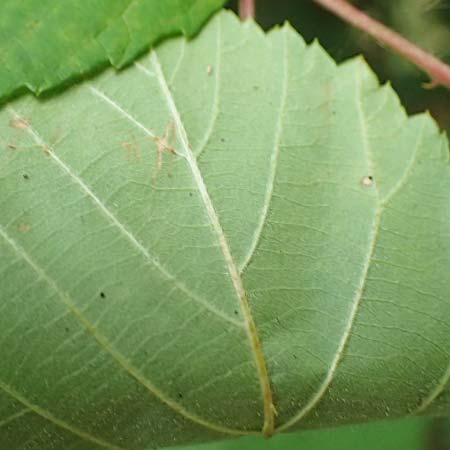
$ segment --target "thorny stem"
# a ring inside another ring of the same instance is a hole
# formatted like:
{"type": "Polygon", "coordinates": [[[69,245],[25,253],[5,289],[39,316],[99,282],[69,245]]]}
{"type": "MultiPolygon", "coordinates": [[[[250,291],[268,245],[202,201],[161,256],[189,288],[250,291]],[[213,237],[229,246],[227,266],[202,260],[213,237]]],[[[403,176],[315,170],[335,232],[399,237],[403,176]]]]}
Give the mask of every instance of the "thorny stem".
{"type": "Polygon", "coordinates": [[[414,64],[429,75],[431,79],[427,86],[431,88],[441,85],[450,88],[450,66],[445,63],[403,37],[399,34],[364,13],[349,3],[345,0],[313,0],[322,7],[330,11],[342,19],[370,35],[383,44],[387,46],[414,64]]]}
{"type": "Polygon", "coordinates": [[[239,0],[239,13],[241,20],[245,20],[249,18],[255,18],[255,0],[239,0]]]}

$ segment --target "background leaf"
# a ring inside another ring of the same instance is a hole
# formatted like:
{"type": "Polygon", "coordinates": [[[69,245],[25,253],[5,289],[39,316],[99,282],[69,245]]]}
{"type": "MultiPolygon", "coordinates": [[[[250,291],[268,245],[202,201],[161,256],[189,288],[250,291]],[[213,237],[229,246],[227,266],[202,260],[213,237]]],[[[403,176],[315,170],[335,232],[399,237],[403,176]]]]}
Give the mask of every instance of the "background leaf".
{"type": "Polygon", "coordinates": [[[349,426],[332,429],[310,431],[301,433],[280,435],[268,440],[261,437],[246,437],[231,441],[184,447],[180,447],[176,449],[195,450],[297,450],[301,449],[314,450],[333,450],[337,449],[354,450],[447,450],[450,444],[449,440],[446,447],[435,447],[429,446],[430,440],[429,434],[430,420],[410,418],[396,421],[386,421],[354,426],[349,426]]]}
{"type": "Polygon", "coordinates": [[[165,37],[183,33],[188,37],[192,37],[209,16],[224,4],[225,0],[99,0],[80,3],[76,0],[66,0],[62,3],[51,0],[27,0],[19,2],[15,0],[3,0],[0,5],[0,100],[24,88],[37,94],[59,86],[81,76],[105,67],[109,63],[118,68],[123,67],[156,42],[165,37]]]}
{"type": "Polygon", "coordinates": [[[449,197],[448,143],[427,114],[408,119],[389,86],[381,87],[361,58],[336,66],[317,43],[308,47],[288,25],[265,36],[252,22],[242,24],[230,13],[221,13],[191,43],[172,39],[119,75],[111,69],[90,83],[83,83],[50,100],[40,101],[29,95],[0,110],[0,331],[0,437],[6,449],[137,449],[257,433],[342,424],[415,414],[448,414],[450,410],[449,197]]]}

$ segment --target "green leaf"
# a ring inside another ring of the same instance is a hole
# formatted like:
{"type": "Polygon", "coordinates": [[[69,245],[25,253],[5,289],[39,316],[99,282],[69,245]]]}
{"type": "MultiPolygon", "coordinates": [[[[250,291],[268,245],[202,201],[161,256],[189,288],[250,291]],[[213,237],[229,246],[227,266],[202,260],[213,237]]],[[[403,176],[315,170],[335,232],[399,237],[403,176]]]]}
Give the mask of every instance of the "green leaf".
{"type": "Polygon", "coordinates": [[[289,25],[265,35],[252,23],[241,24],[231,13],[221,13],[188,45],[182,38],[168,41],[121,74],[109,70],[90,83],[83,83],[50,100],[20,99],[0,111],[0,436],[5,449],[141,449],[258,433],[327,426],[415,414],[448,414],[450,410],[449,195],[450,187],[448,142],[427,114],[407,118],[390,86],[381,87],[365,63],[358,58],[337,67],[317,43],[307,47],[289,25]]]}
{"type": "Polygon", "coordinates": [[[182,33],[191,38],[211,14],[225,4],[225,0],[101,0],[82,2],[76,0],[65,0],[59,3],[52,0],[23,0],[3,0],[0,5],[0,101],[25,88],[37,94],[60,86],[76,78],[105,67],[110,63],[116,68],[120,68],[128,64],[140,54],[162,38],[182,33]]]}
{"type": "Polygon", "coordinates": [[[247,437],[230,441],[184,447],[178,447],[178,449],[191,450],[295,450],[303,449],[312,450],[331,450],[335,449],[354,450],[427,450],[431,448],[427,444],[430,439],[429,434],[432,427],[429,419],[409,418],[395,421],[385,421],[359,425],[342,427],[326,430],[317,430],[306,432],[280,435],[268,440],[261,437],[247,437]]]}

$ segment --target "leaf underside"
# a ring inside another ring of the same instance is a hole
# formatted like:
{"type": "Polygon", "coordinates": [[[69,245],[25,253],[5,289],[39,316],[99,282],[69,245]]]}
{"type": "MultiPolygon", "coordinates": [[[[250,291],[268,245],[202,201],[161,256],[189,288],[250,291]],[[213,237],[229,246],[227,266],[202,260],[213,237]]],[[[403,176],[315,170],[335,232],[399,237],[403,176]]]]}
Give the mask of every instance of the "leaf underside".
{"type": "Polygon", "coordinates": [[[100,0],[84,2],[76,0],[66,0],[59,2],[52,0],[3,0],[0,5],[0,100],[26,89],[37,94],[59,87],[85,75],[105,67],[110,64],[117,68],[127,65],[138,55],[163,38],[179,34],[191,37],[196,33],[207,18],[224,4],[225,0],[100,0]]]}
{"type": "Polygon", "coordinates": [[[264,35],[252,22],[242,24],[230,13],[222,12],[190,44],[181,38],[168,41],[119,74],[111,69],[90,82],[83,83],[50,100],[40,101],[29,95],[0,110],[0,449],[142,449],[256,433],[328,426],[415,414],[448,414],[450,410],[450,270],[450,184],[447,141],[427,114],[408,119],[389,85],[381,87],[366,64],[358,58],[337,67],[316,42],[308,47],[288,25],[264,35]]]}

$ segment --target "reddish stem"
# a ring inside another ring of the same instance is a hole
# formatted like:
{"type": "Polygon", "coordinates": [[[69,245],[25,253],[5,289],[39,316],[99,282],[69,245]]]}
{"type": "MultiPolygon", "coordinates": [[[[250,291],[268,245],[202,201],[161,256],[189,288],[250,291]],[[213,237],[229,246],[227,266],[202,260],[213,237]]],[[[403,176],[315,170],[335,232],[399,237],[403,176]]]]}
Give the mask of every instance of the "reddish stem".
{"type": "Polygon", "coordinates": [[[349,3],[345,0],[313,0],[318,4],[338,16],[342,19],[370,35],[396,52],[407,59],[429,75],[431,80],[428,86],[433,87],[440,85],[450,88],[450,66],[409,41],[397,33],[364,13],[349,3]]]}
{"type": "Polygon", "coordinates": [[[255,19],[255,0],[239,0],[239,13],[241,20],[245,20],[249,18],[255,19]]]}

